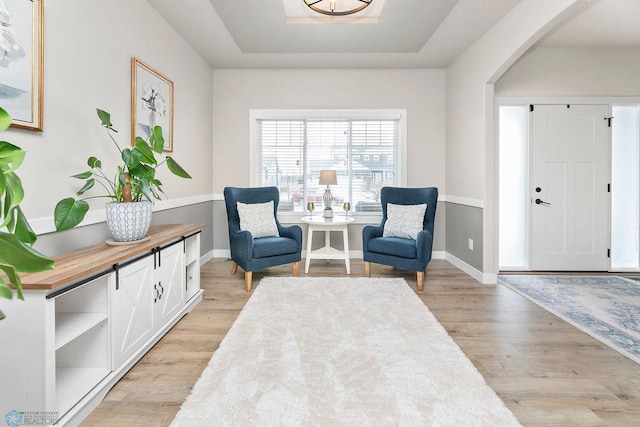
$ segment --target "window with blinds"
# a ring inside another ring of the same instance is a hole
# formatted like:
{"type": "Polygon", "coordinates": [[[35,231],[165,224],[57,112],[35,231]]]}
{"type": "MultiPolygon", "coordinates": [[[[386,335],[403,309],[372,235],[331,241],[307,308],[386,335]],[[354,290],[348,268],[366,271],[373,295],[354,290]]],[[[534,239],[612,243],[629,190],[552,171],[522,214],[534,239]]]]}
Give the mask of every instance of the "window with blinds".
{"type": "Polygon", "coordinates": [[[321,169],[331,169],[336,171],[338,185],[331,186],[334,210],[341,213],[344,202],[350,202],[352,213],[371,212],[380,212],[380,189],[384,186],[399,185],[399,119],[323,119],[306,118],[297,120],[279,119],[257,119],[257,135],[259,148],[260,186],[276,186],[280,191],[279,212],[305,212],[307,202],[314,202],[316,211],[323,209],[323,199],[324,187],[318,184],[321,169]]]}

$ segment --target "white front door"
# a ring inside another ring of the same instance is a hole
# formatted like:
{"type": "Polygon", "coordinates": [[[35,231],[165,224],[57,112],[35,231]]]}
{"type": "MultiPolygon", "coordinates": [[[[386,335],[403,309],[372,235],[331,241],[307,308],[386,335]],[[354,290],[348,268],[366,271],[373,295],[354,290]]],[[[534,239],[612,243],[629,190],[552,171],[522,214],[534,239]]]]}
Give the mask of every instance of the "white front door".
{"type": "Polygon", "coordinates": [[[531,213],[531,270],[608,271],[608,221],[609,199],[608,187],[609,181],[609,150],[608,105],[535,105],[531,117],[531,179],[530,183],[531,213]]]}

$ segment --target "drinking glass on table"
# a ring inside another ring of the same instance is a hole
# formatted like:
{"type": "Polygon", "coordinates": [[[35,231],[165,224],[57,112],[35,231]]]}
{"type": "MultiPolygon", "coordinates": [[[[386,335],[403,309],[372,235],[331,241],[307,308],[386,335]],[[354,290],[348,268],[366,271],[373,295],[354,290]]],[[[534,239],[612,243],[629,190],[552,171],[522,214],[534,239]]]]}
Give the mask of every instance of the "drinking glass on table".
{"type": "Polygon", "coordinates": [[[309,212],[309,218],[312,218],[312,213],[315,208],[315,206],[313,202],[308,202],[307,205],[307,209],[309,212]]]}
{"type": "Polygon", "coordinates": [[[343,209],[345,212],[345,217],[348,217],[348,212],[351,208],[351,206],[350,202],[344,202],[343,205],[343,209]]]}

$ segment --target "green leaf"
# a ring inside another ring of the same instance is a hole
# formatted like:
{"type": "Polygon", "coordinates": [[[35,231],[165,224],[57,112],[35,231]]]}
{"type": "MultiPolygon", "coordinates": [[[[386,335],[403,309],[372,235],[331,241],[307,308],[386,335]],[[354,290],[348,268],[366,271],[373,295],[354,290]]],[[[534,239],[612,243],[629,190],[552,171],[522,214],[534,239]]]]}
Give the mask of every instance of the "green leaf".
{"type": "Polygon", "coordinates": [[[3,173],[0,170],[0,195],[4,194],[6,186],[6,181],[3,173]]]}
{"type": "MultiPolygon", "coordinates": [[[[9,191],[5,191],[4,196],[5,194],[4,204],[2,213],[6,218],[9,214],[11,209],[11,194],[9,191]]],[[[1,226],[0,224],[0,229],[9,222],[6,219],[1,226]]]]}
{"type": "Polygon", "coordinates": [[[117,132],[117,130],[112,127],[112,124],[110,120],[110,113],[100,109],[95,109],[97,110],[97,114],[101,121],[103,126],[112,131],[117,132]]]}
{"type": "Polygon", "coordinates": [[[148,164],[156,165],[157,161],[150,146],[140,137],[135,137],[135,148],[140,152],[141,156],[141,162],[148,164]]]}
{"type": "Polygon", "coordinates": [[[81,189],[76,193],[79,196],[83,194],[94,186],[95,182],[95,179],[91,178],[93,179],[88,179],[81,189]]]}
{"type": "Polygon", "coordinates": [[[16,219],[15,234],[18,239],[22,242],[31,245],[33,245],[37,239],[37,237],[30,226],[26,217],[19,206],[15,209],[16,215],[16,219]]]}
{"type": "Polygon", "coordinates": [[[0,297],[8,299],[12,299],[13,297],[13,293],[11,289],[4,283],[0,283],[0,297]]]}
{"type": "MultiPolygon", "coordinates": [[[[7,214],[5,214],[5,220],[6,228],[9,232],[14,233],[15,231],[16,220],[16,216],[14,214],[17,208],[17,207],[9,210],[7,214]]],[[[1,226],[0,229],[2,228],[1,226]]]]}
{"type": "Polygon", "coordinates": [[[24,191],[19,177],[15,173],[11,172],[12,173],[5,174],[6,184],[6,189],[7,193],[11,195],[11,202],[8,208],[13,208],[17,206],[21,203],[24,198],[24,191]]]}
{"type": "Polygon", "coordinates": [[[24,159],[26,152],[19,147],[5,141],[0,141],[0,170],[4,173],[8,173],[13,171],[17,169],[22,163],[24,159]]]}
{"type": "Polygon", "coordinates": [[[11,118],[7,111],[0,107],[0,132],[5,131],[11,124],[12,119],[11,118]]]}
{"type": "Polygon", "coordinates": [[[15,287],[17,294],[18,299],[23,299],[22,292],[22,286],[21,281],[16,269],[13,265],[4,263],[0,260],[0,270],[4,271],[8,278],[10,283],[15,287]]]}
{"type": "Polygon", "coordinates": [[[80,223],[84,218],[89,208],[88,203],[82,200],[76,200],[73,198],[67,198],[59,201],[54,210],[54,222],[57,231],[63,231],[74,227],[80,223]]]}
{"type": "Polygon", "coordinates": [[[155,168],[145,164],[141,163],[134,168],[129,171],[135,178],[142,180],[150,181],[154,179],[155,175],[155,168]]]}
{"type": "Polygon", "coordinates": [[[119,179],[116,180],[115,192],[114,197],[115,195],[115,201],[122,201],[122,186],[119,179]]]}
{"type": "Polygon", "coordinates": [[[6,227],[8,231],[13,232],[13,227],[14,221],[13,212],[15,208],[10,208],[11,202],[11,194],[8,192],[4,192],[4,199],[3,203],[1,198],[0,200],[2,207],[2,215],[0,215],[0,219],[5,218],[0,224],[0,230],[6,227]]]}
{"type": "Polygon", "coordinates": [[[141,191],[144,195],[146,199],[153,203],[155,202],[156,196],[153,192],[148,184],[143,184],[141,187],[141,191]]]}
{"type": "Polygon", "coordinates": [[[20,272],[31,273],[54,269],[54,261],[50,258],[37,251],[30,246],[25,244],[12,234],[0,232],[0,266],[7,274],[10,278],[11,282],[15,284],[11,277],[11,273],[4,269],[6,266],[9,270],[13,269],[20,272]]]}
{"type": "Polygon", "coordinates": [[[122,152],[122,159],[125,163],[130,171],[138,166],[143,155],[137,150],[132,150],[126,147],[122,152]]]}
{"type": "Polygon", "coordinates": [[[166,195],[162,189],[160,185],[156,185],[155,187],[152,187],[152,190],[155,189],[154,191],[154,196],[155,194],[156,199],[161,199],[161,194],[162,194],[166,195]],[[158,190],[157,193],[155,190],[158,190]]]}
{"type": "Polygon", "coordinates": [[[131,162],[132,156],[131,151],[129,148],[125,148],[121,153],[121,157],[125,164],[126,165],[127,165],[131,162]]]}
{"type": "Polygon", "coordinates": [[[166,159],[168,169],[174,174],[178,176],[184,178],[189,179],[193,178],[171,157],[167,156],[166,159]]]}
{"type": "Polygon", "coordinates": [[[149,137],[149,141],[151,146],[152,146],[154,151],[158,153],[162,153],[164,148],[165,141],[163,135],[161,126],[155,126],[152,131],[149,137]]]}
{"type": "Polygon", "coordinates": [[[91,177],[94,174],[90,171],[89,171],[74,175],[71,177],[83,180],[91,177]]]}
{"type": "MultiPolygon", "coordinates": [[[[0,270],[4,271],[6,275],[9,279],[9,283],[15,288],[18,299],[22,300],[24,299],[22,291],[22,284],[19,276],[16,270],[13,266],[0,263],[0,270]]],[[[9,286],[8,289],[12,290],[9,286]]]]}
{"type": "Polygon", "coordinates": [[[87,162],[87,163],[89,167],[94,168],[101,168],[101,161],[94,156],[90,156],[87,162]]]}

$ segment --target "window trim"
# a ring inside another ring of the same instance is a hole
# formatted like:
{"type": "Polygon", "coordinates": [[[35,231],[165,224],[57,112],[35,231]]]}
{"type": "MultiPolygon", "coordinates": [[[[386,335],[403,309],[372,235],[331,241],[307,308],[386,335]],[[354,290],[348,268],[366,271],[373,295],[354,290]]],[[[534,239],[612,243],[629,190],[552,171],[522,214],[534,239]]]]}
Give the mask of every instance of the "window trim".
{"type": "MultiPolygon", "coordinates": [[[[258,120],[284,120],[289,119],[293,120],[314,119],[357,120],[398,120],[398,144],[395,155],[398,160],[394,170],[399,180],[399,186],[407,186],[407,109],[250,109],[249,113],[250,127],[250,187],[260,186],[260,149],[258,120]]],[[[370,223],[379,222],[382,213],[357,215],[356,223],[370,223]]],[[[279,219],[283,222],[292,223],[300,221],[300,212],[293,213],[278,213],[279,219]]]]}

